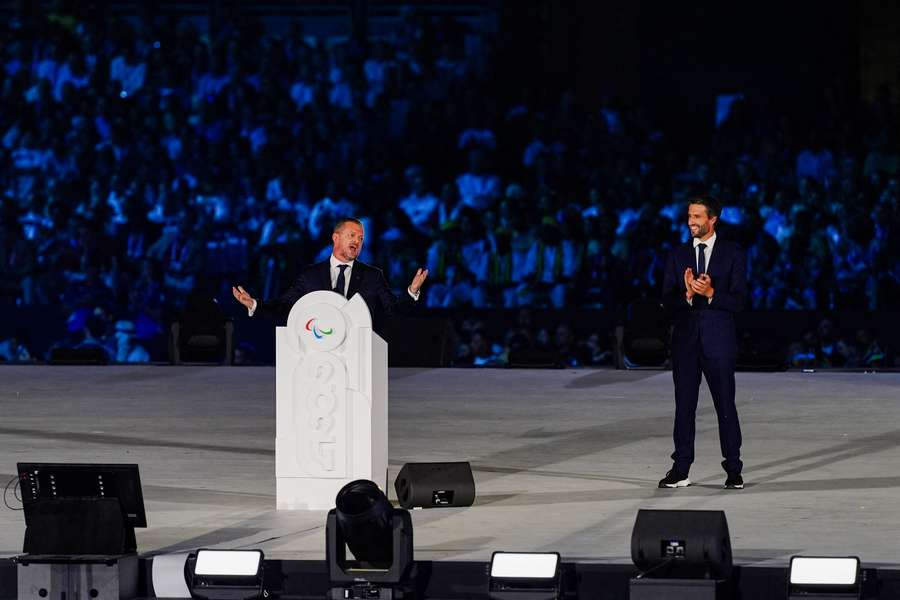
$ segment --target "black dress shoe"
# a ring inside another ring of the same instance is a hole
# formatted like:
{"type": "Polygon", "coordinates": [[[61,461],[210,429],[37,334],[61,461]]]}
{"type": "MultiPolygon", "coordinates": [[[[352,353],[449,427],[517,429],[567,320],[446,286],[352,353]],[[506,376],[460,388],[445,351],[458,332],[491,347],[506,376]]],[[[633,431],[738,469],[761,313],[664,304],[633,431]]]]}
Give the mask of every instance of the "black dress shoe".
{"type": "Polygon", "coordinates": [[[739,474],[728,474],[724,487],[726,489],[744,489],[744,482],[742,476],[739,474]]]}
{"type": "Polygon", "coordinates": [[[658,488],[671,488],[688,487],[691,483],[687,475],[673,469],[668,471],[665,477],[659,481],[658,488]]]}

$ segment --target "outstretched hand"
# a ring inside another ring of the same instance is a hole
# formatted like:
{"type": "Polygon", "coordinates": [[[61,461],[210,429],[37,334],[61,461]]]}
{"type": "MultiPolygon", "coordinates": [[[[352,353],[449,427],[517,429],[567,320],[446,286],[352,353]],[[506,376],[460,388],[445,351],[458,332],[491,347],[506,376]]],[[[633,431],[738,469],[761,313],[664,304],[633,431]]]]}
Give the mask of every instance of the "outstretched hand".
{"type": "Polygon", "coordinates": [[[414,294],[418,294],[427,277],[428,273],[428,269],[423,269],[419,268],[414,276],[410,285],[409,290],[414,294]]]}
{"type": "Polygon", "coordinates": [[[249,309],[252,309],[254,302],[254,300],[251,295],[247,292],[240,286],[234,287],[233,285],[232,290],[233,294],[236,300],[249,309]]]}

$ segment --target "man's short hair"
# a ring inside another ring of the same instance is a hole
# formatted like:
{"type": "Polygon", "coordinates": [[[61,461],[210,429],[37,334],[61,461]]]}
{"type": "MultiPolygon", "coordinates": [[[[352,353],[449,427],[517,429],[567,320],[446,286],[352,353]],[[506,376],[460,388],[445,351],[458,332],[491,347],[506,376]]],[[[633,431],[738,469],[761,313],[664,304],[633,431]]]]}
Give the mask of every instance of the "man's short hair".
{"type": "Polygon", "coordinates": [[[708,217],[719,217],[721,213],[721,202],[715,197],[709,194],[702,194],[691,197],[688,204],[697,204],[705,206],[707,210],[708,217]]]}
{"type": "Polygon", "coordinates": [[[356,218],[349,217],[345,217],[338,220],[335,224],[333,229],[333,233],[338,233],[345,223],[354,223],[362,227],[363,227],[362,221],[356,218]]]}

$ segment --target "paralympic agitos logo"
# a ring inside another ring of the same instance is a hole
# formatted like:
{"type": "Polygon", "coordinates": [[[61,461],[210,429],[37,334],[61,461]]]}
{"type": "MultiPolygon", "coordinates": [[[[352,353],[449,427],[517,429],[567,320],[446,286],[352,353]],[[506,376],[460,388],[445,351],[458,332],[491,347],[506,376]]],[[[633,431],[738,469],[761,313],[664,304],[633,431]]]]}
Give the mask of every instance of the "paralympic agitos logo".
{"type": "Polygon", "coordinates": [[[326,336],[333,334],[334,330],[333,328],[325,329],[324,328],[320,329],[316,323],[316,318],[311,318],[306,324],[305,328],[307,331],[311,331],[316,339],[322,339],[326,336]]]}

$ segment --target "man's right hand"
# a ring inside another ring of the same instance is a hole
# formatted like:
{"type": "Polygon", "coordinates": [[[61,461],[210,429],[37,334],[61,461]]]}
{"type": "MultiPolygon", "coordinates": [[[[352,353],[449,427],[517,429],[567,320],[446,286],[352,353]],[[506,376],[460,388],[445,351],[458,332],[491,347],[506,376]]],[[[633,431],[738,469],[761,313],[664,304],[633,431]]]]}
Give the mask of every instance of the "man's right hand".
{"type": "Polygon", "coordinates": [[[255,303],[255,301],[249,293],[244,290],[240,285],[236,287],[232,287],[232,291],[234,296],[236,300],[246,307],[248,310],[252,310],[255,303]]]}
{"type": "Polygon", "coordinates": [[[684,271],[684,281],[686,289],[686,297],[688,300],[692,299],[695,293],[693,289],[692,284],[694,280],[693,269],[689,267],[684,271]]]}

